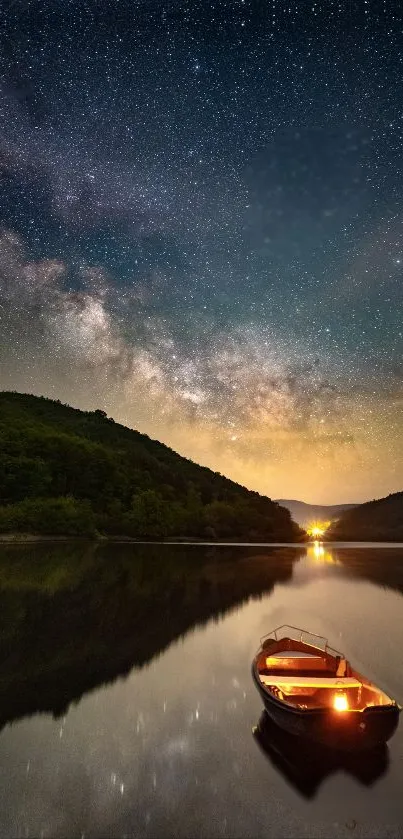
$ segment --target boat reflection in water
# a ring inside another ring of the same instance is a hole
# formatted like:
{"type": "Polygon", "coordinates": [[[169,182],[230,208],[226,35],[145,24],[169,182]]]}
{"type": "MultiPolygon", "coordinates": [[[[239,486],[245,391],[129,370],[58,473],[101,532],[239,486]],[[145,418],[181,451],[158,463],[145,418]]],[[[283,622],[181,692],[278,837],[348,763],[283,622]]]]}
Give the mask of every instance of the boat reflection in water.
{"type": "Polygon", "coordinates": [[[272,720],[264,710],[257,725],[252,732],[259,745],[272,764],[301,795],[309,799],[314,798],[323,780],[336,772],[345,771],[365,786],[370,786],[386,773],[389,765],[389,751],[385,743],[373,750],[362,753],[348,753],[332,749],[292,735],[280,728],[272,720]]]}

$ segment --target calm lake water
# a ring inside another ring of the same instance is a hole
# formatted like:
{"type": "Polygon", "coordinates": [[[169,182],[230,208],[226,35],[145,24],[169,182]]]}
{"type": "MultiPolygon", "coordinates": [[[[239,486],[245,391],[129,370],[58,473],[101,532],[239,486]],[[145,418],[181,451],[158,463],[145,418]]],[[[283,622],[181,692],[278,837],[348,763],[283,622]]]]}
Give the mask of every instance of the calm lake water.
{"type": "Polygon", "coordinates": [[[403,836],[403,721],[387,748],[362,761],[344,760],[339,765],[296,751],[288,753],[283,741],[262,727],[262,703],[251,679],[250,665],[260,637],[279,624],[291,623],[328,637],[358,667],[403,704],[403,546],[322,547],[70,545],[0,546],[0,835],[6,837],[118,837],[286,837],[403,836]]]}

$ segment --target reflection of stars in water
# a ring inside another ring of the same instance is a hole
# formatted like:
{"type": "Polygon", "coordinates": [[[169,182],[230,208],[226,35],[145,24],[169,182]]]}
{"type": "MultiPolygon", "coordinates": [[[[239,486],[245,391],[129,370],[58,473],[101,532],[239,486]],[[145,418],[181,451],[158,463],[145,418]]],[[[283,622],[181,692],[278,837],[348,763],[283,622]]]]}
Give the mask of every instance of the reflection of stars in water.
{"type": "Polygon", "coordinates": [[[116,787],[119,791],[121,796],[123,796],[125,791],[125,784],[123,781],[119,780],[118,774],[116,772],[112,772],[110,776],[110,782],[112,786],[112,787],[116,787]]]}

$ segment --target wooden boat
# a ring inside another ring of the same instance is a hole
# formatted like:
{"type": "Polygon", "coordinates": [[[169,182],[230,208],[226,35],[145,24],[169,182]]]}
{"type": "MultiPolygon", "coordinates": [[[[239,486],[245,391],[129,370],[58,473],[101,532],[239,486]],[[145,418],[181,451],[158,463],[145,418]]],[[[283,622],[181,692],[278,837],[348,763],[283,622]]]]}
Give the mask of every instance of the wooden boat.
{"type": "Polygon", "coordinates": [[[268,713],[276,725],[292,734],[313,740],[333,748],[352,750],[373,748],[391,738],[397,727],[401,708],[397,703],[368,679],[353,669],[342,653],[331,648],[325,638],[295,627],[283,626],[274,630],[262,639],[252,665],[252,675],[268,713]]]}

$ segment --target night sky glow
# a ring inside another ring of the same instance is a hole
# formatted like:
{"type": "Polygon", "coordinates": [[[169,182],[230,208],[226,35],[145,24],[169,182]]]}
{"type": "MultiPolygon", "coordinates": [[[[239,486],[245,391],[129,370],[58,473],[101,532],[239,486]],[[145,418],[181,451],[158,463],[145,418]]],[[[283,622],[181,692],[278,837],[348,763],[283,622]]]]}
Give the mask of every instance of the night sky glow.
{"type": "Polygon", "coordinates": [[[403,11],[402,4],[381,0],[94,0],[4,0],[0,23],[0,388],[46,395],[85,409],[102,408],[115,419],[163,441],[181,453],[269,496],[328,503],[368,500],[402,489],[403,435],[403,11]]]}

